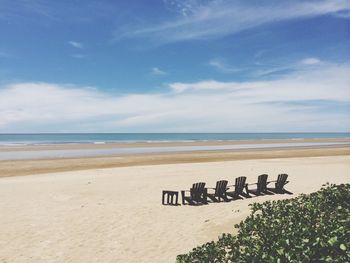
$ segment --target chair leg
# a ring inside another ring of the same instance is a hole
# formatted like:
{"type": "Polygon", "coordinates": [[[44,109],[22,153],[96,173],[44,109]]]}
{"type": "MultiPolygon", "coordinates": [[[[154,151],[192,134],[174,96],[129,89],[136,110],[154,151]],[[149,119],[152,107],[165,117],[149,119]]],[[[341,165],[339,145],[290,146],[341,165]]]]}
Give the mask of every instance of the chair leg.
{"type": "Polygon", "coordinates": [[[206,187],[203,193],[203,203],[206,204],[207,204],[207,190],[206,187]]]}
{"type": "Polygon", "coordinates": [[[165,193],[165,191],[163,191],[162,194],[162,203],[164,206],[165,193]]]}
{"type": "Polygon", "coordinates": [[[181,191],[182,199],[182,204],[185,205],[185,191],[181,191]]]}
{"type": "Polygon", "coordinates": [[[249,197],[250,197],[248,188],[248,184],[245,185],[245,190],[248,198],[249,197]]]}

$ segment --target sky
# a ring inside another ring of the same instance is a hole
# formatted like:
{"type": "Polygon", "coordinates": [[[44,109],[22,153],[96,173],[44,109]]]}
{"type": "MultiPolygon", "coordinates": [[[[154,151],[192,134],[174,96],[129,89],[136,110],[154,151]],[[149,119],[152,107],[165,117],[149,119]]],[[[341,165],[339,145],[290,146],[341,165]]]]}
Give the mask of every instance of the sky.
{"type": "Polygon", "coordinates": [[[0,133],[75,132],[350,132],[350,0],[150,0],[145,1],[133,0],[124,1],[102,0],[0,0],[0,133]]]}

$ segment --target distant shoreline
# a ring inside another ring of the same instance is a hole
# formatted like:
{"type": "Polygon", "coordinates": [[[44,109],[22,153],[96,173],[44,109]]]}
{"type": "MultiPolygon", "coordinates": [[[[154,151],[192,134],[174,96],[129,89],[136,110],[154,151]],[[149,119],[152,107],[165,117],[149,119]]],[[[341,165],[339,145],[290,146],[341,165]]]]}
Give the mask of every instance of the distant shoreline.
{"type": "Polygon", "coordinates": [[[309,132],[299,133],[59,133],[17,134],[10,134],[0,133],[0,147],[34,146],[59,145],[94,144],[92,145],[114,144],[131,145],[138,144],[150,144],[157,143],[164,144],[168,143],[215,142],[248,141],[285,140],[327,139],[350,139],[350,132],[344,132],[340,133],[324,132],[317,133],[309,132]]]}
{"type": "Polygon", "coordinates": [[[206,151],[161,153],[143,154],[121,155],[98,156],[66,158],[55,158],[12,160],[0,160],[0,177],[18,176],[39,174],[72,171],[97,169],[117,167],[142,166],[188,163],[199,163],[244,160],[267,159],[277,159],[307,157],[338,156],[350,156],[350,146],[345,147],[341,145],[333,145],[335,146],[320,147],[280,148],[262,149],[224,150],[206,151]]]}
{"type": "Polygon", "coordinates": [[[26,145],[18,144],[5,145],[0,143],[0,151],[28,151],[55,150],[84,149],[102,149],[117,148],[121,147],[125,148],[150,147],[165,147],[188,146],[201,146],[224,145],[258,144],[289,143],[350,143],[350,137],[342,137],[338,138],[304,138],[282,139],[250,139],[228,140],[191,140],[183,141],[179,140],[167,141],[129,142],[125,141],[115,142],[96,142],[94,143],[90,142],[61,143],[59,142],[55,143],[25,144],[26,145]]]}
{"type": "Polygon", "coordinates": [[[144,154],[162,154],[191,153],[221,151],[228,152],[264,150],[293,149],[305,149],[337,147],[350,147],[350,139],[341,139],[308,139],[268,140],[250,140],[212,141],[180,142],[175,142],[137,143],[127,144],[121,143],[99,144],[64,144],[46,145],[4,146],[0,147],[0,160],[49,159],[55,158],[59,159],[66,158],[82,158],[110,156],[126,156],[144,154]]]}

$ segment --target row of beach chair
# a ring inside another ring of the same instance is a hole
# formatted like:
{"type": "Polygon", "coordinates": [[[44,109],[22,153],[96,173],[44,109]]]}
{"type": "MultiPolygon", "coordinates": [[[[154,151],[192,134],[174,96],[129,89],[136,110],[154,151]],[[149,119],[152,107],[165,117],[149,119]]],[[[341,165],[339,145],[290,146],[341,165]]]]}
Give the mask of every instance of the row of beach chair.
{"type": "MultiPolygon", "coordinates": [[[[257,196],[263,195],[282,194],[293,194],[283,187],[290,181],[287,181],[288,175],[286,174],[279,174],[276,181],[267,181],[269,175],[263,174],[258,177],[257,183],[250,184],[246,183],[246,177],[242,176],[235,179],[235,184],[229,186],[227,180],[223,180],[217,181],[215,188],[206,187],[206,183],[204,182],[194,183],[190,189],[191,190],[181,190],[182,204],[198,205],[207,204],[208,200],[214,202],[228,201],[252,197],[250,194],[257,196]],[[269,183],[275,183],[273,187],[268,187],[269,183]]],[[[178,193],[173,191],[163,191],[162,203],[165,204],[165,195],[167,195],[167,204],[174,205],[178,205],[178,193]]]]}

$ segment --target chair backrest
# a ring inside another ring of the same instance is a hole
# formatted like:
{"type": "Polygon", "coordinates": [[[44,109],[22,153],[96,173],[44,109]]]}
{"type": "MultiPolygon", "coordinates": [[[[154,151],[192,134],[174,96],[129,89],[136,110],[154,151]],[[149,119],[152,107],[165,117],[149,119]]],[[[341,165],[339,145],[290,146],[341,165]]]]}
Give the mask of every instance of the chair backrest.
{"type": "Polygon", "coordinates": [[[235,190],[236,194],[241,194],[243,191],[245,187],[246,177],[242,176],[237,178],[236,177],[235,184],[235,190]]]}
{"type": "Polygon", "coordinates": [[[205,186],[206,183],[204,182],[198,182],[200,183],[195,183],[193,184],[191,190],[190,188],[191,198],[194,200],[199,200],[201,199],[204,192],[205,186]]]}
{"type": "Polygon", "coordinates": [[[203,182],[198,182],[200,183],[195,183],[192,185],[192,189],[198,190],[196,189],[200,190],[203,190],[205,188],[205,184],[207,183],[203,182]]]}
{"type": "Polygon", "coordinates": [[[227,187],[228,181],[226,180],[220,180],[222,181],[218,181],[216,182],[215,195],[218,196],[219,196],[225,193],[227,189],[227,187]]]}
{"type": "Polygon", "coordinates": [[[277,180],[276,185],[276,189],[283,189],[285,184],[286,184],[287,179],[288,175],[289,174],[279,174],[277,180]]]}
{"type": "Polygon", "coordinates": [[[267,180],[268,176],[267,174],[263,174],[258,177],[257,188],[258,192],[265,192],[267,189],[267,180]]]}

